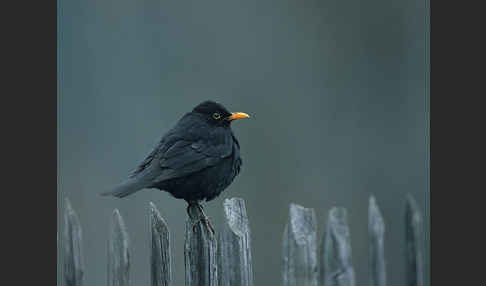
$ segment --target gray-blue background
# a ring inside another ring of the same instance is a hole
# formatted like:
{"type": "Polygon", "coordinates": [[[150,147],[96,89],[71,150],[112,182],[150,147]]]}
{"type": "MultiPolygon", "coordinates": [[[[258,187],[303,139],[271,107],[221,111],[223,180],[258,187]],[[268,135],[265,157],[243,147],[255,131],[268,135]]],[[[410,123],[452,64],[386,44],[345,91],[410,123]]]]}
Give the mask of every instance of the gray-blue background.
{"type": "MultiPolygon", "coordinates": [[[[207,212],[217,229],[221,222],[221,205],[224,198],[236,196],[246,200],[252,234],[254,280],[256,285],[279,285],[281,281],[281,240],[290,201],[316,209],[320,239],[329,207],[337,205],[348,208],[354,262],[358,285],[368,285],[367,208],[369,194],[375,194],[386,221],[386,254],[389,285],[404,286],[404,237],[403,216],[405,193],[411,193],[425,212],[427,183],[426,24],[426,6],[423,0],[208,0],[204,1],[158,0],[59,0],[59,46],[58,147],[58,206],[60,215],[64,206],[62,199],[67,196],[78,214],[83,227],[87,286],[106,285],[106,243],[109,221],[113,208],[119,208],[129,230],[132,256],[131,285],[149,285],[148,201],[155,203],[170,226],[173,256],[174,285],[183,285],[183,251],[185,203],[161,192],[145,190],[125,199],[101,198],[97,194],[121,180],[138,164],[166,130],[187,111],[206,98],[220,101],[231,110],[250,113],[252,119],[236,121],[232,126],[240,142],[244,165],[241,174],[219,198],[206,205],[207,212]]],[[[62,218],[58,217],[59,232],[63,231],[62,218]]]]}

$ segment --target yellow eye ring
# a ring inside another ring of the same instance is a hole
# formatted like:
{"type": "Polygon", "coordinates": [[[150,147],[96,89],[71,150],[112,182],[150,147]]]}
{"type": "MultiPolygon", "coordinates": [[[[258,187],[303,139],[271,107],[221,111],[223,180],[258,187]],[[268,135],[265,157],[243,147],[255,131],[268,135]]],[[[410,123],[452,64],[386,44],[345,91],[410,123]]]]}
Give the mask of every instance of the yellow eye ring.
{"type": "Polygon", "coordinates": [[[213,115],[212,115],[214,119],[218,120],[219,118],[220,120],[221,116],[219,113],[213,113],[213,115]]]}

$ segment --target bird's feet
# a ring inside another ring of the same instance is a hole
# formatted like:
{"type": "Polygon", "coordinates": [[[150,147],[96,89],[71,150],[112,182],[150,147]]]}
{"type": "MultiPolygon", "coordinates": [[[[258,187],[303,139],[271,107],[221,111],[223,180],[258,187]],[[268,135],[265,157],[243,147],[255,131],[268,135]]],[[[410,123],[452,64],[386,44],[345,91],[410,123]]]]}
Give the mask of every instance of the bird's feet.
{"type": "Polygon", "coordinates": [[[194,222],[193,227],[193,231],[195,231],[195,229],[199,222],[203,222],[213,235],[215,235],[215,232],[213,227],[211,224],[209,219],[205,214],[203,210],[203,208],[199,203],[195,203],[193,204],[189,204],[187,208],[188,215],[190,216],[190,212],[189,210],[191,206],[191,205],[195,205],[199,210],[201,215],[200,216],[199,221],[194,222]]]}
{"type": "MultiPolygon", "coordinates": [[[[209,230],[210,230],[213,235],[215,235],[215,233],[214,229],[211,224],[208,217],[204,216],[201,216],[200,219],[200,221],[204,223],[209,230]]],[[[196,226],[198,225],[199,221],[198,221],[194,223],[193,227],[193,231],[195,231],[196,226]]]]}

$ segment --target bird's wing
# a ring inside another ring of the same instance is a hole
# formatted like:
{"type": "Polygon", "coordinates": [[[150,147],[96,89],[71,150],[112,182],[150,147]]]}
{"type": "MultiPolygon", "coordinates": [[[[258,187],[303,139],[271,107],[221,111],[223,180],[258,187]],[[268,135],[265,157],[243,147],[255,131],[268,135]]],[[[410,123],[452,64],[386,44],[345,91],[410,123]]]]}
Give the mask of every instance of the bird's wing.
{"type": "Polygon", "coordinates": [[[162,146],[162,142],[159,142],[159,144],[157,144],[145,159],[130,173],[129,178],[134,178],[140,175],[143,171],[147,169],[147,168],[156,156],[159,150],[162,146]]]}
{"type": "Polygon", "coordinates": [[[201,140],[195,142],[190,140],[180,140],[171,145],[159,160],[159,165],[162,169],[161,174],[155,178],[154,182],[160,182],[169,179],[181,177],[204,169],[215,165],[231,154],[232,150],[231,145],[223,144],[213,145],[208,142],[201,140]]]}
{"type": "Polygon", "coordinates": [[[138,166],[132,173],[130,177],[136,177],[140,179],[147,180],[154,184],[165,180],[184,176],[215,165],[225,158],[232,154],[232,136],[224,136],[223,129],[217,128],[208,133],[200,131],[206,130],[207,126],[205,122],[191,114],[186,114],[170,131],[163,136],[159,143],[138,166]]]}

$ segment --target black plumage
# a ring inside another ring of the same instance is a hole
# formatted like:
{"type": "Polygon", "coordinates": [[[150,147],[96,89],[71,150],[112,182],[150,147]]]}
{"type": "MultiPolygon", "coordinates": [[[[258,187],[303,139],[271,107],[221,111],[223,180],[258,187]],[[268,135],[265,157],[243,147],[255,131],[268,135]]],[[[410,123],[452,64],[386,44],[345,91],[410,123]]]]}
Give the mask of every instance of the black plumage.
{"type": "Polygon", "coordinates": [[[231,122],[235,119],[249,117],[244,113],[231,113],[220,104],[212,101],[205,101],[183,116],[172,129],[163,136],[157,145],[130,175],[128,179],[103,195],[110,195],[118,197],[124,197],[145,188],[154,188],[168,192],[176,198],[187,200],[188,204],[197,203],[203,200],[209,201],[215,198],[230,185],[239,172],[242,164],[239,144],[231,129],[231,122]]]}

